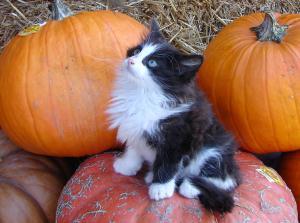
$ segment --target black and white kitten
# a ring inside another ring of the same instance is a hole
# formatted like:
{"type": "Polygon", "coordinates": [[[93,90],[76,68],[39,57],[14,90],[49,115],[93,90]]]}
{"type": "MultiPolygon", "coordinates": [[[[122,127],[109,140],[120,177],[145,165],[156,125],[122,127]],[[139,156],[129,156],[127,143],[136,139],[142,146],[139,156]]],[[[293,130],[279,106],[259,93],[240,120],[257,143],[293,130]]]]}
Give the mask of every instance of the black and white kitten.
{"type": "Polygon", "coordinates": [[[108,111],[111,117],[111,128],[118,128],[117,137],[122,143],[126,143],[126,149],[122,156],[116,159],[113,166],[115,171],[121,174],[130,176],[136,174],[141,168],[144,161],[149,164],[150,169],[145,178],[146,183],[150,184],[149,195],[151,199],[158,200],[173,196],[177,184],[180,195],[189,198],[199,198],[201,202],[206,208],[223,213],[231,211],[234,205],[233,192],[240,182],[239,173],[234,157],[234,140],[223,128],[216,119],[207,100],[201,91],[196,87],[195,78],[196,73],[202,62],[203,58],[199,55],[184,55],[168,43],[163,37],[156,22],[153,19],[150,29],[150,33],[140,45],[128,50],[127,57],[123,62],[119,70],[114,91],[112,97],[112,101],[108,111]]]}

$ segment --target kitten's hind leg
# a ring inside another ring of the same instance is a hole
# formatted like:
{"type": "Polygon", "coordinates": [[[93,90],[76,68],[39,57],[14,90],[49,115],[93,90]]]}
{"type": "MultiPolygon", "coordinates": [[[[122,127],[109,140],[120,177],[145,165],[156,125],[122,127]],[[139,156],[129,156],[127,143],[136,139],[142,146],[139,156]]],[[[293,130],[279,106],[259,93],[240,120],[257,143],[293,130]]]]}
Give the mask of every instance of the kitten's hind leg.
{"type": "MultiPolygon", "coordinates": [[[[190,181],[193,186],[197,188],[201,191],[198,196],[200,201],[206,209],[223,213],[231,211],[234,205],[233,193],[239,182],[237,173],[238,170],[232,155],[231,153],[227,154],[222,153],[222,151],[217,148],[207,148],[201,151],[189,164],[185,169],[186,178],[190,181]]],[[[185,193],[184,192],[183,187],[181,190],[181,194],[185,193]]]]}
{"type": "Polygon", "coordinates": [[[131,148],[125,150],[124,154],[120,157],[115,160],[113,165],[115,172],[119,173],[123,175],[129,176],[136,175],[139,170],[141,169],[143,162],[144,161],[142,157],[138,152],[133,149],[129,149],[131,148]]]}
{"type": "Polygon", "coordinates": [[[199,189],[191,183],[189,179],[184,179],[182,183],[180,184],[179,189],[179,193],[183,196],[187,198],[193,199],[194,198],[198,198],[198,196],[199,196],[201,192],[200,189],[199,189]]]}

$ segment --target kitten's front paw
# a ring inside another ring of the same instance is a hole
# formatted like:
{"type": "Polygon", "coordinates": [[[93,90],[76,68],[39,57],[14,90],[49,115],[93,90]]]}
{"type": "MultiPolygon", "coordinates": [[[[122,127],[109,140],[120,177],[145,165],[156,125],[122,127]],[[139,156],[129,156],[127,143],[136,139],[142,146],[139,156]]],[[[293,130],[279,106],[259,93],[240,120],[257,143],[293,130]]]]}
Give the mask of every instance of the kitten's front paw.
{"type": "Polygon", "coordinates": [[[154,183],[150,185],[149,190],[149,194],[150,198],[156,200],[160,200],[162,199],[171,197],[173,195],[175,188],[175,180],[172,180],[167,183],[162,184],[158,183],[154,183]]]}
{"type": "Polygon", "coordinates": [[[136,175],[140,168],[141,168],[141,164],[133,165],[132,161],[131,163],[121,157],[122,158],[118,158],[115,160],[113,165],[115,172],[119,173],[123,175],[130,176],[136,175]]]}
{"type": "Polygon", "coordinates": [[[144,179],[146,183],[147,184],[151,184],[153,180],[153,173],[154,172],[150,171],[148,173],[147,171],[146,177],[145,175],[144,179]]]}

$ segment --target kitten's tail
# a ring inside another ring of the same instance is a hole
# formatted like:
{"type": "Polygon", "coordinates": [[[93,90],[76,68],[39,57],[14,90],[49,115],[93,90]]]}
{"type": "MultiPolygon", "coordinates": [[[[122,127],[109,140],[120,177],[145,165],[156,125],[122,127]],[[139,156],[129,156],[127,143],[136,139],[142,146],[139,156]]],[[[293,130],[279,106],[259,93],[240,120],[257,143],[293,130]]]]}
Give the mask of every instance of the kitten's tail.
{"type": "Polygon", "coordinates": [[[197,176],[198,177],[194,177],[190,178],[190,180],[194,186],[196,186],[201,192],[198,196],[200,201],[206,209],[208,209],[221,213],[231,212],[234,206],[233,191],[230,191],[222,189],[218,187],[212,183],[208,181],[203,177],[197,176]]]}

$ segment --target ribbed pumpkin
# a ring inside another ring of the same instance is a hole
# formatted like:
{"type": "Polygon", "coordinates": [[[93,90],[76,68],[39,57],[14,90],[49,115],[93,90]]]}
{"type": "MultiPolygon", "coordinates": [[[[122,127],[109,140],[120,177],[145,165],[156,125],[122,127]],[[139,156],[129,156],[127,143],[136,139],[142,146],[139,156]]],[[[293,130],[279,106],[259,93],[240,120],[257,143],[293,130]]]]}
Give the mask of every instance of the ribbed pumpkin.
{"type": "Polygon", "coordinates": [[[296,151],[294,152],[284,153],[281,160],[280,165],[279,172],[280,174],[292,191],[295,197],[297,203],[298,209],[298,213],[300,213],[300,151],[296,151]]]}
{"type": "Polygon", "coordinates": [[[5,135],[0,130],[0,223],[51,223],[55,221],[55,212],[58,199],[60,193],[67,180],[71,174],[71,169],[66,160],[55,158],[50,158],[32,154],[19,149],[7,139],[5,135]]]}
{"type": "Polygon", "coordinates": [[[208,223],[214,223],[261,222],[265,223],[286,222],[297,223],[297,208],[294,198],[292,194],[280,177],[274,170],[265,166],[253,156],[247,153],[240,153],[236,156],[243,178],[243,183],[240,185],[235,194],[235,206],[232,213],[221,216],[216,213],[212,213],[204,209],[196,199],[187,199],[180,196],[176,193],[172,198],[156,202],[149,199],[148,192],[148,188],[143,179],[143,174],[131,177],[119,175],[115,173],[112,166],[114,157],[110,154],[103,154],[90,158],[82,163],[63,190],[58,203],[56,222],[61,223],[79,222],[84,223],[112,222],[141,223],[154,223],[158,222],[169,223],[191,223],[195,222],[208,223]]]}
{"type": "Polygon", "coordinates": [[[204,54],[204,63],[200,69],[198,77],[198,82],[209,98],[217,115],[229,130],[233,132],[244,148],[252,152],[261,153],[285,151],[292,151],[300,148],[300,15],[278,15],[257,13],[239,18],[224,28],[209,45],[204,54]]]}
{"type": "Polygon", "coordinates": [[[116,145],[115,132],[108,130],[107,116],[105,112],[114,80],[116,67],[124,57],[128,48],[138,43],[146,30],[144,26],[130,17],[121,13],[108,11],[84,12],[61,19],[56,13],[65,12],[60,1],[54,1],[60,3],[55,5],[54,16],[62,20],[50,20],[37,31],[38,27],[32,27],[14,38],[8,45],[0,57],[0,119],[1,127],[12,140],[23,148],[34,153],[59,156],[77,156],[96,153],[116,145]],[[37,32],[29,34],[32,30],[37,32]]]}

